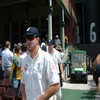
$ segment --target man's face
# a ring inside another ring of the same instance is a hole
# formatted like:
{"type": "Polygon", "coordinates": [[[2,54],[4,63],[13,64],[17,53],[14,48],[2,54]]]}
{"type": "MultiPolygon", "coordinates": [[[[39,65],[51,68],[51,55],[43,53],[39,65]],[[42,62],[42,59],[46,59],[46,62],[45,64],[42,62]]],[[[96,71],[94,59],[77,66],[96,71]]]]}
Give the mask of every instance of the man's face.
{"type": "Polygon", "coordinates": [[[54,44],[48,44],[48,48],[49,50],[53,50],[54,46],[54,44]]]}
{"type": "Polygon", "coordinates": [[[31,52],[32,51],[33,51],[36,46],[37,44],[38,46],[39,38],[39,37],[30,36],[26,36],[25,38],[26,40],[27,50],[31,52]]]}
{"type": "Polygon", "coordinates": [[[58,39],[58,37],[55,38],[58,39]]]}

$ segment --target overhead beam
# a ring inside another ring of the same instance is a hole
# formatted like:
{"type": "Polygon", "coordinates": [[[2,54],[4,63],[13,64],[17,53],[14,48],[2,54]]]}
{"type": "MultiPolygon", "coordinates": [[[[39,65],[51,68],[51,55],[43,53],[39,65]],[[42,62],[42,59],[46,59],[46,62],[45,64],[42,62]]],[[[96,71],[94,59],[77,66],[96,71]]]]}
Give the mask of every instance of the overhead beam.
{"type": "Polygon", "coordinates": [[[28,1],[29,0],[12,0],[14,1],[10,0],[0,0],[0,6],[5,6],[15,4],[28,1]]]}

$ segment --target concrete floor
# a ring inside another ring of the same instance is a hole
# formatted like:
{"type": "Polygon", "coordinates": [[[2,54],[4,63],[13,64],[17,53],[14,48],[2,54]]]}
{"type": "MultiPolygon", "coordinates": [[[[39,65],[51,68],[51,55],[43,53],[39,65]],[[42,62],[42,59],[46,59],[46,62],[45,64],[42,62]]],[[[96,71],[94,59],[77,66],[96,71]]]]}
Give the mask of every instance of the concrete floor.
{"type": "Polygon", "coordinates": [[[100,100],[100,99],[97,93],[97,87],[93,80],[93,76],[92,75],[88,75],[88,82],[89,83],[85,84],[81,82],[75,83],[70,83],[70,78],[68,78],[68,80],[64,82],[63,83],[62,91],[63,99],[64,100],[100,100]]]}

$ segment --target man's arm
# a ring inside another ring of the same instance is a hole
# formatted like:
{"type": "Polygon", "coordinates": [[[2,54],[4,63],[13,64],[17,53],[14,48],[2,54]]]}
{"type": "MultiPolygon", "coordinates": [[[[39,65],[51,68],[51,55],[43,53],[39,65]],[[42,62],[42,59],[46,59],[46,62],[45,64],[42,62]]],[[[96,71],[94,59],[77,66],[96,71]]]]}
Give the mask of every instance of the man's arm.
{"type": "Polygon", "coordinates": [[[64,81],[64,77],[63,68],[63,64],[61,62],[59,65],[60,68],[62,81],[64,81]]]}
{"type": "Polygon", "coordinates": [[[36,100],[47,100],[56,93],[59,89],[59,83],[57,83],[55,84],[50,86],[46,92],[41,96],[36,100]]]}
{"type": "Polygon", "coordinates": [[[100,54],[98,54],[94,62],[93,63],[93,67],[96,72],[96,65],[100,64],[100,54]]]}
{"type": "Polygon", "coordinates": [[[22,100],[26,100],[25,88],[25,85],[23,84],[21,84],[21,88],[22,100]]]}
{"type": "Polygon", "coordinates": [[[19,65],[15,68],[19,70],[21,67],[20,65],[19,65]]]}
{"type": "Polygon", "coordinates": [[[94,71],[96,71],[96,61],[94,61],[93,64],[94,71]]]}

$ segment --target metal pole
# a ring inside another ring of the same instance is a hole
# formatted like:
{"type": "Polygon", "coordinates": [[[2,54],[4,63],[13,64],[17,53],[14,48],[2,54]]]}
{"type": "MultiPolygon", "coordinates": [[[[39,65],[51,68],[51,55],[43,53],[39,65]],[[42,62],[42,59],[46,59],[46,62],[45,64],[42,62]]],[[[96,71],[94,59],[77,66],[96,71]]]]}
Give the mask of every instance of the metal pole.
{"type": "Polygon", "coordinates": [[[65,50],[64,37],[64,32],[65,34],[64,29],[64,9],[62,7],[62,28],[61,26],[62,33],[61,31],[62,35],[61,33],[62,40],[61,38],[62,44],[63,52],[65,50]]]}
{"type": "MultiPolygon", "coordinates": [[[[49,13],[48,16],[48,39],[51,40],[52,38],[52,13],[49,13]]],[[[53,6],[52,5],[52,0],[49,0],[49,7],[53,6]]]]}
{"type": "Polygon", "coordinates": [[[82,7],[83,19],[83,44],[85,44],[85,33],[84,20],[84,0],[82,2],[82,7]]]}

